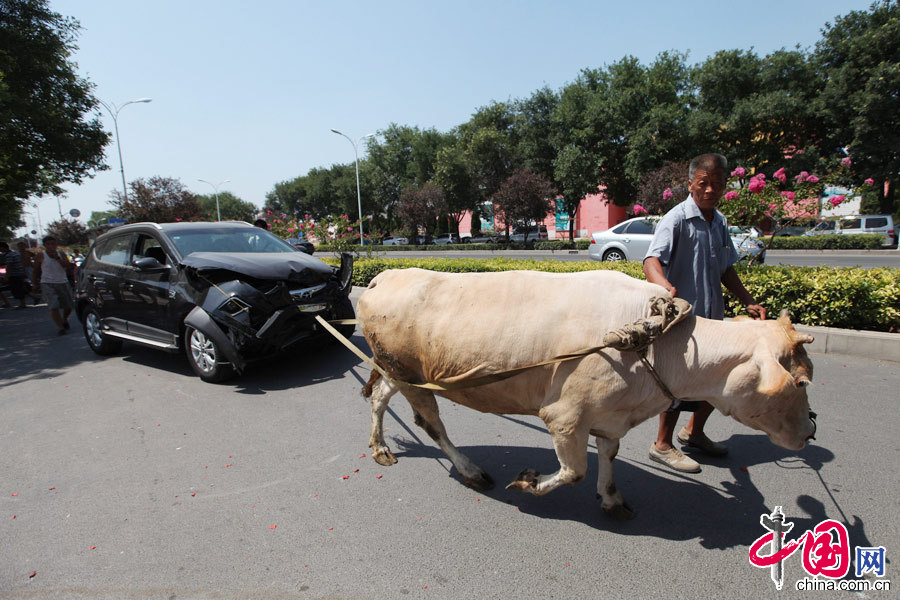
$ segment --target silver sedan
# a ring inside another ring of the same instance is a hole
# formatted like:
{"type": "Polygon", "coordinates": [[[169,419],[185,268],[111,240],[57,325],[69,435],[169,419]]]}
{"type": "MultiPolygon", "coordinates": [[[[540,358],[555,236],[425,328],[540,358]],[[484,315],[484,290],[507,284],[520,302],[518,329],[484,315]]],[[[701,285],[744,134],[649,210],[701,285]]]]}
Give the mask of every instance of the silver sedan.
{"type": "MultiPolygon", "coordinates": [[[[589,257],[594,260],[609,261],[619,261],[623,260],[642,261],[650,245],[656,225],[660,217],[636,217],[628,220],[610,229],[592,234],[589,250],[589,257]]],[[[731,236],[740,260],[747,260],[751,257],[755,257],[755,263],[763,263],[765,258],[765,247],[763,243],[749,235],[737,234],[731,236]]]]}

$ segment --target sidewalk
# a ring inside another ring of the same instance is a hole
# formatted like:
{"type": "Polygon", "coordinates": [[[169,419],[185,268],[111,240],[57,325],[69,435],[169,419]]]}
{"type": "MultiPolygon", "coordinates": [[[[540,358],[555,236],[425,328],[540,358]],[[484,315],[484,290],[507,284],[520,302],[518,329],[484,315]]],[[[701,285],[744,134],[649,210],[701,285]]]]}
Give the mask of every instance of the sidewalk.
{"type": "Polygon", "coordinates": [[[815,341],[805,346],[808,352],[841,354],[873,359],[900,362],[900,333],[892,333],[868,331],[861,331],[823,327],[817,327],[801,325],[795,325],[795,330],[815,336],[815,341]]]}

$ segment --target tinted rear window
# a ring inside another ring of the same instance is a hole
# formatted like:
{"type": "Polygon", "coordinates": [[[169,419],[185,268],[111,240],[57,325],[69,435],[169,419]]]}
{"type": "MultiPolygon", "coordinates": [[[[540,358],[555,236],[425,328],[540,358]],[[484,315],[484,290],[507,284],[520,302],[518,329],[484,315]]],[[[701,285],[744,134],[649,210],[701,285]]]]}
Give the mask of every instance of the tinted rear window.
{"type": "Polygon", "coordinates": [[[866,219],[865,228],[881,228],[887,226],[887,218],[883,217],[870,217],[866,219]]]}

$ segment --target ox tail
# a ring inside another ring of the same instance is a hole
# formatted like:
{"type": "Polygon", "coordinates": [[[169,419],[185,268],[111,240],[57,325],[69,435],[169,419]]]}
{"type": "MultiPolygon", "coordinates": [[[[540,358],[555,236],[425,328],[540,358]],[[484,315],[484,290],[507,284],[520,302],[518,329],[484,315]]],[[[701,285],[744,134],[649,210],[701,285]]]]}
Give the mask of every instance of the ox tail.
{"type": "Polygon", "coordinates": [[[370,377],[368,381],[365,385],[362,390],[362,396],[366,398],[370,398],[372,394],[374,385],[382,376],[378,370],[373,369],[371,372],[370,377]]]}

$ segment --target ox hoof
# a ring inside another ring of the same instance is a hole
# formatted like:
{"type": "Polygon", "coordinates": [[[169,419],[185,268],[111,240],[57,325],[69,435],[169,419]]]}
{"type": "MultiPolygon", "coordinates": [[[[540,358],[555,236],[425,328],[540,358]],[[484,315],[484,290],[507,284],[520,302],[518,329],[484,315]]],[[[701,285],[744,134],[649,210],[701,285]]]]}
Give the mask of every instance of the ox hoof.
{"type": "Polygon", "coordinates": [[[481,471],[476,477],[468,478],[469,477],[464,478],[465,483],[471,487],[481,490],[489,490],[493,488],[495,484],[490,475],[483,471],[481,471]]]}
{"type": "Polygon", "coordinates": [[[608,508],[603,508],[604,512],[613,519],[620,521],[632,520],[636,515],[636,513],[632,507],[626,502],[624,503],[614,505],[608,508]]]}
{"type": "Polygon", "coordinates": [[[398,460],[388,448],[384,447],[373,450],[372,457],[378,464],[385,466],[390,466],[398,462],[398,460]]]}
{"type": "Polygon", "coordinates": [[[517,478],[506,486],[506,489],[516,489],[524,492],[526,491],[533,492],[537,486],[540,473],[532,469],[526,469],[519,474],[517,478]]]}

